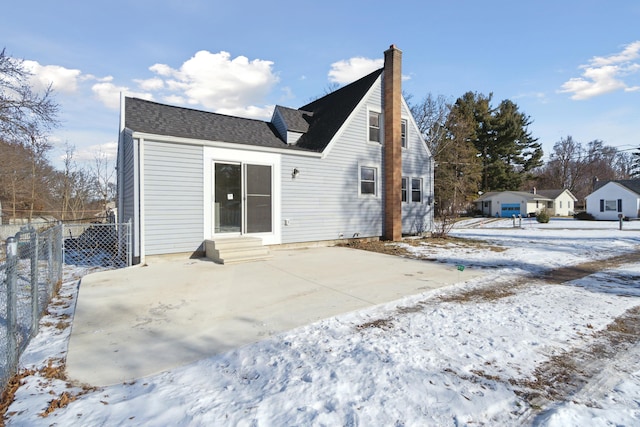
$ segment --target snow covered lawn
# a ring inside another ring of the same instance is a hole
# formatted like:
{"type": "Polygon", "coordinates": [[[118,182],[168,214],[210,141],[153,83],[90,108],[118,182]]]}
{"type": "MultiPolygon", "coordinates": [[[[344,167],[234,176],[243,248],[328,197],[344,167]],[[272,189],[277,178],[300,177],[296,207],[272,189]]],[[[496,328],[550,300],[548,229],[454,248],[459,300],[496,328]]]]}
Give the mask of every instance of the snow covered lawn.
{"type": "Polygon", "coordinates": [[[523,228],[513,228],[510,220],[487,223],[477,220],[461,225],[450,233],[456,238],[438,242],[427,241],[401,245],[417,257],[461,266],[461,284],[317,322],[199,362],[131,383],[96,389],[68,385],[57,368],[63,364],[78,282],[67,282],[43,321],[43,327],[20,361],[26,373],[7,412],[7,425],[24,426],[49,425],[111,425],[188,426],[197,425],[281,426],[288,425],[402,426],[529,425],[556,426],[640,425],[640,222],[625,223],[621,232],[617,223],[554,220],[546,225],[523,219],[523,228]],[[478,279],[465,281],[465,269],[484,269],[487,273],[478,279]]]}

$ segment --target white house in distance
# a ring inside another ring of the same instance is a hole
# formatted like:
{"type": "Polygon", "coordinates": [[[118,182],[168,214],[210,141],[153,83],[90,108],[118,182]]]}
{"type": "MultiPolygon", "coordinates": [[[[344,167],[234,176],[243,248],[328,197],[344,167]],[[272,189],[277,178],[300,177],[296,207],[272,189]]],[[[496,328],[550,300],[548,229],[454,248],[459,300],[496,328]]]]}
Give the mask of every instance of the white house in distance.
{"type": "Polygon", "coordinates": [[[640,179],[634,179],[632,180],[602,181],[595,181],[594,186],[594,191],[586,197],[586,211],[590,214],[597,220],[618,220],[620,214],[625,218],[640,218],[640,179]]]}
{"type": "Polygon", "coordinates": [[[401,51],[392,45],[384,54],[384,67],[298,109],[276,106],[271,121],[254,120],[173,106],[127,97],[122,98],[118,152],[118,217],[122,221],[132,220],[133,263],[144,262],[146,256],[181,253],[209,257],[225,264],[232,256],[209,255],[233,240],[256,241],[261,245],[272,245],[374,237],[397,241],[402,235],[430,231],[433,220],[433,159],[402,95],[401,82],[401,51]]]}
{"type": "Polygon", "coordinates": [[[557,190],[540,190],[538,191],[534,188],[532,192],[515,191],[489,192],[484,194],[474,202],[477,211],[481,212],[484,216],[506,217],[519,216],[533,216],[545,209],[551,216],[569,216],[573,215],[577,199],[570,191],[565,189],[557,190]]]}

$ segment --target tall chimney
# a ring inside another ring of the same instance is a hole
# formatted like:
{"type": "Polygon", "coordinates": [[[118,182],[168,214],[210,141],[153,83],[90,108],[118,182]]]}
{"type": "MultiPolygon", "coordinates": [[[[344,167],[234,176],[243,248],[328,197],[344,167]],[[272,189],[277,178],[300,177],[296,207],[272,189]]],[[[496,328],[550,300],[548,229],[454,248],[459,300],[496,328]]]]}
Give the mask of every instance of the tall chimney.
{"type": "Polygon", "coordinates": [[[383,88],[384,122],[384,192],[385,196],[384,209],[384,224],[383,239],[395,241],[401,240],[402,236],[401,202],[402,178],[401,124],[401,66],[402,52],[392,44],[389,49],[384,52],[383,88]]]}

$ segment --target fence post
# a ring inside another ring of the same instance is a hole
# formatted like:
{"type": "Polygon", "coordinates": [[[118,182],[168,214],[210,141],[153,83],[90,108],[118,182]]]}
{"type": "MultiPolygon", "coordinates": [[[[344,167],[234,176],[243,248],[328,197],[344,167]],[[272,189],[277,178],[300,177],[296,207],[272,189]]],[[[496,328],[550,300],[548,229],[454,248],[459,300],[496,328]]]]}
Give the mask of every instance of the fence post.
{"type": "Polygon", "coordinates": [[[56,246],[58,250],[57,269],[58,267],[57,275],[54,286],[57,287],[58,283],[62,281],[63,274],[64,254],[64,223],[60,222],[59,226],[58,241],[56,246]]]}
{"type": "Polygon", "coordinates": [[[132,240],[132,220],[130,217],[127,223],[127,266],[131,266],[132,264],[133,251],[132,240]]]}
{"type": "Polygon", "coordinates": [[[31,312],[32,318],[30,336],[33,337],[37,334],[39,326],[39,281],[38,260],[39,256],[38,245],[39,245],[38,232],[31,227],[30,232],[31,235],[30,240],[31,249],[30,258],[31,263],[30,276],[32,308],[31,312]]]}
{"type": "Polygon", "coordinates": [[[6,239],[6,271],[7,293],[7,344],[8,349],[7,356],[7,369],[10,377],[17,366],[17,357],[18,349],[16,337],[17,325],[17,297],[16,293],[17,271],[17,260],[18,240],[14,237],[10,237],[6,239]]]}
{"type": "Polygon", "coordinates": [[[50,229],[48,233],[47,244],[47,266],[48,270],[47,274],[48,290],[49,295],[52,295],[54,287],[54,268],[53,270],[54,265],[53,240],[54,234],[56,227],[50,229]]]}

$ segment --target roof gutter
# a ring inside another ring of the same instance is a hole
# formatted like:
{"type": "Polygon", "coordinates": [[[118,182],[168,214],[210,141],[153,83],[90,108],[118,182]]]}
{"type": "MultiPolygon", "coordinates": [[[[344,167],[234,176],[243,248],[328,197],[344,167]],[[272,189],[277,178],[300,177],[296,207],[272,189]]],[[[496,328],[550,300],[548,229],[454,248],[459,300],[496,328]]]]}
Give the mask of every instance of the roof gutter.
{"type": "Polygon", "coordinates": [[[189,138],[161,135],[149,133],[132,131],[132,137],[147,140],[162,142],[190,145],[231,149],[249,151],[283,154],[293,156],[297,156],[315,158],[322,158],[322,153],[307,151],[300,149],[285,148],[265,147],[247,144],[224,142],[189,138]]]}

